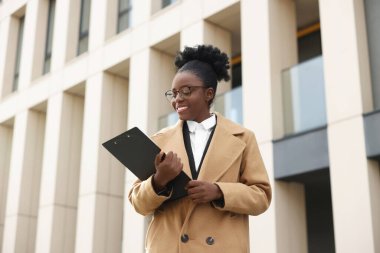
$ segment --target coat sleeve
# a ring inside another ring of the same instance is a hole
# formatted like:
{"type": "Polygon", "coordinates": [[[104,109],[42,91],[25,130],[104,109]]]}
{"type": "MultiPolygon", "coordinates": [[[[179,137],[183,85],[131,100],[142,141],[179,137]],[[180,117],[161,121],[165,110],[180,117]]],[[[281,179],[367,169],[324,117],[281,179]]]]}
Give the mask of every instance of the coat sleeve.
{"type": "Polygon", "coordinates": [[[165,196],[157,195],[153,188],[152,181],[153,176],[150,176],[147,180],[143,181],[137,180],[133,185],[129,193],[128,197],[130,202],[136,211],[137,212],[145,216],[151,214],[166,200],[170,198],[170,196],[165,196]]]}
{"type": "Polygon", "coordinates": [[[242,154],[242,158],[240,176],[239,182],[216,182],[223,194],[224,198],[224,206],[219,206],[215,205],[216,208],[220,210],[229,211],[242,214],[258,215],[267,210],[271,201],[271,188],[266,170],[259,150],[255,136],[252,132],[248,132],[247,136],[246,147],[242,154]]]}

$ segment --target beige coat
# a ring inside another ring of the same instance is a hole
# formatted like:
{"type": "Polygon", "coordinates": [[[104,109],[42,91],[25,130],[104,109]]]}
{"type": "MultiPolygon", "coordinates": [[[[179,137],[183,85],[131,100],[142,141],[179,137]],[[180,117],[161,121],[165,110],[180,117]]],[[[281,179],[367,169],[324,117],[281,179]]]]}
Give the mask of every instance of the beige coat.
{"type": "MultiPolygon", "coordinates": [[[[224,253],[249,253],[249,234],[248,215],[259,215],[267,209],[271,200],[271,190],[267,174],[257,144],[254,134],[250,131],[228,120],[217,113],[217,125],[213,137],[199,173],[198,180],[204,180],[218,184],[223,193],[225,204],[223,208],[216,207],[209,203],[205,204],[195,204],[187,197],[167,203],[160,207],[167,197],[157,195],[152,188],[151,177],[145,181],[137,181],[133,186],[129,194],[129,200],[137,212],[143,215],[153,214],[153,218],[149,226],[146,239],[146,248],[148,253],[202,253],[207,252],[224,253]]],[[[165,152],[172,151],[178,154],[184,165],[183,169],[191,178],[191,173],[183,139],[182,129],[183,121],[179,121],[174,127],[165,129],[152,136],[152,140],[165,152]]]]}

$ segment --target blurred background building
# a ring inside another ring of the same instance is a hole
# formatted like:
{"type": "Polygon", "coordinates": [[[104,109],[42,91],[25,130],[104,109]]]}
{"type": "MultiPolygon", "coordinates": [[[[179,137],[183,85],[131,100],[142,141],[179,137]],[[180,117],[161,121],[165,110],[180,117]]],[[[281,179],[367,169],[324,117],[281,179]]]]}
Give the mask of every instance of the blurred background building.
{"type": "Polygon", "coordinates": [[[250,218],[251,252],[275,253],[358,252],[369,253],[380,252],[380,4],[378,0],[107,0],[0,0],[0,251],[4,253],[19,252],[119,252],[144,253],[144,238],[148,219],[135,213],[127,199],[129,189],[135,178],[120,165],[100,144],[130,127],[137,126],[149,134],[177,120],[163,94],[170,88],[175,71],[173,61],[175,53],[186,45],[211,44],[218,46],[232,58],[232,81],[220,84],[214,109],[255,132],[275,192],[270,209],[263,215],[250,218]]]}

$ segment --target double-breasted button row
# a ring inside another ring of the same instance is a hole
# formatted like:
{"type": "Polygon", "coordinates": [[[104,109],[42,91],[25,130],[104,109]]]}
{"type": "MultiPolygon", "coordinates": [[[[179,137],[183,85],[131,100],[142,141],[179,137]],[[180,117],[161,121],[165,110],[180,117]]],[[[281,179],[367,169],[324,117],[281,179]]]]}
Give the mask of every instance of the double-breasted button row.
{"type": "MultiPolygon", "coordinates": [[[[182,236],[181,234],[181,242],[183,243],[187,243],[189,240],[189,236],[187,234],[183,234],[182,236]]],[[[207,237],[206,240],[205,240],[208,245],[213,245],[215,243],[215,239],[214,238],[210,236],[211,237],[207,237]]]]}

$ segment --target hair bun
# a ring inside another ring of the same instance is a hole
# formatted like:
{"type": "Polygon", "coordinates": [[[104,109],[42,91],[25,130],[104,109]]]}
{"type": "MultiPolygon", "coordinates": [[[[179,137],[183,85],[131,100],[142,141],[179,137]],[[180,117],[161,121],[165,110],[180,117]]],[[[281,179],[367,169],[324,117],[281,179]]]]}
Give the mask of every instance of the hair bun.
{"type": "Polygon", "coordinates": [[[229,75],[228,70],[230,68],[228,56],[224,53],[220,51],[220,49],[211,45],[198,45],[194,47],[186,47],[183,51],[178,53],[175,59],[175,65],[179,70],[183,66],[188,62],[194,60],[198,60],[210,64],[215,72],[218,81],[224,80],[227,81],[231,79],[229,75]]]}

